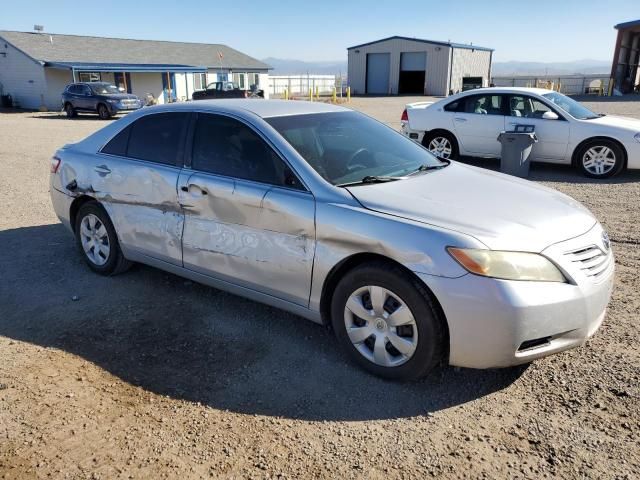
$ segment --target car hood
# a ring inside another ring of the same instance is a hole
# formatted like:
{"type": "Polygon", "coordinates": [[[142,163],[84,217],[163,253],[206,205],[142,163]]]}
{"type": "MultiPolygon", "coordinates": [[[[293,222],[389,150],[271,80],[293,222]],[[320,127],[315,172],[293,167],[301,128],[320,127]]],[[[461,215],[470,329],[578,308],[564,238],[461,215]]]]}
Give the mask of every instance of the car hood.
{"type": "Polygon", "coordinates": [[[611,127],[615,127],[627,129],[636,132],[640,132],[640,119],[611,115],[607,115],[596,118],[584,121],[590,124],[594,124],[611,127]]]}
{"type": "Polygon", "coordinates": [[[453,162],[441,170],[427,172],[408,179],[384,183],[349,187],[348,189],[365,208],[452,230],[472,236],[492,249],[540,252],[550,245],[586,233],[597,221],[586,208],[572,198],[554,190],[529,181],[479,168],[453,162]]]}

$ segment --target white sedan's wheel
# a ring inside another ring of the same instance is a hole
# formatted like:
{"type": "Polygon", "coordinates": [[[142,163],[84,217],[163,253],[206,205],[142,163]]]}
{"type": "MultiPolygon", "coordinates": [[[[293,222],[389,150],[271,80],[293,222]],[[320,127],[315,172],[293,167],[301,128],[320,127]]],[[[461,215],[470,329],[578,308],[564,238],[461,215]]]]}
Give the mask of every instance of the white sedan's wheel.
{"type": "Polygon", "coordinates": [[[606,146],[595,146],[588,149],[584,154],[582,158],[582,163],[585,170],[594,175],[601,176],[610,172],[616,166],[616,156],[612,149],[606,146]]]}
{"type": "Polygon", "coordinates": [[[96,215],[89,214],[82,218],[80,226],[81,240],[83,249],[88,260],[98,266],[103,266],[108,260],[110,252],[110,242],[108,233],[106,227],[96,215]]]}
{"type": "Polygon", "coordinates": [[[624,151],[618,143],[606,139],[594,139],[582,145],[576,153],[576,161],[581,171],[588,177],[601,179],[610,177],[620,172],[624,165],[624,151]]]}
{"type": "Polygon", "coordinates": [[[411,311],[404,301],[396,294],[380,286],[366,286],[357,289],[349,297],[344,310],[344,319],[347,335],[356,349],[368,360],[382,367],[395,367],[401,365],[410,360],[416,350],[418,342],[418,331],[415,319],[411,311]]]}
{"type": "Polygon", "coordinates": [[[453,151],[453,147],[450,140],[448,138],[441,136],[437,136],[430,141],[427,148],[432,153],[439,158],[445,159],[449,159],[453,151]]]}

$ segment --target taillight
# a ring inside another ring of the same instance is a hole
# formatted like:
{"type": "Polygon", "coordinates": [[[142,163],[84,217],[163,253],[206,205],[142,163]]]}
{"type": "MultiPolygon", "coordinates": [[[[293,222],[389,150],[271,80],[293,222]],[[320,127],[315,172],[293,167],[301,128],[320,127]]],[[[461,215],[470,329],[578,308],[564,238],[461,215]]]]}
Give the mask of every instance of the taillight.
{"type": "Polygon", "coordinates": [[[406,108],[402,113],[401,117],[401,121],[405,121],[408,122],[408,114],[406,108]]]}
{"type": "Polygon", "coordinates": [[[52,156],[51,161],[50,171],[52,174],[56,174],[58,170],[61,163],[61,159],[57,156],[52,156]]]}

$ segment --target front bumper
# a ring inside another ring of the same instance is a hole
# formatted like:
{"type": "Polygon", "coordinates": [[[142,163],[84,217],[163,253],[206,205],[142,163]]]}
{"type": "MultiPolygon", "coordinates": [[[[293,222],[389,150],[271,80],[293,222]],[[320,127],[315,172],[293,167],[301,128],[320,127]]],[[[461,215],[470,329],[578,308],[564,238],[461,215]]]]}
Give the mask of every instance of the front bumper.
{"type": "Polygon", "coordinates": [[[627,153],[627,167],[630,169],[640,169],[640,142],[630,141],[623,144],[624,147],[627,153]]]}
{"type": "Polygon", "coordinates": [[[135,104],[116,104],[108,103],[108,107],[112,115],[119,114],[117,113],[122,113],[134,111],[139,109],[143,106],[139,103],[135,104]]]}
{"type": "Polygon", "coordinates": [[[577,249],[576,245],[595,245],[603,230],[597,225],[588,234],[550,247],[543,252],[557,264],[570,279],[570,283],[535,282],[498,280],[469,274],[459,278],[453,279],[417,274],[433,292],[441,304],[449,326],[450,345],[449,364],[457,366],[475,368],[504,367],[524,363],[581,345],[597,331],[605,316],[606,308],[611,296],[614,278],[614,260],[611,251],[606,252],[606,268],[598,273],[597,277],[590,277],[566,258],[567,253],[577,249]]]}

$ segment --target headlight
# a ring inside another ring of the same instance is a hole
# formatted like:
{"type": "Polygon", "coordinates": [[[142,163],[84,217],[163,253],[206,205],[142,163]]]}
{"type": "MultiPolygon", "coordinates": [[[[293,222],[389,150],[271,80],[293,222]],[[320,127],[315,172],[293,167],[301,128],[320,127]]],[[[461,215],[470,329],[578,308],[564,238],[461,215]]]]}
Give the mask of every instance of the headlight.
{"type": "Polygon", "coordinates": [[[509,280],[558,282],[566,282],[565,277],[553,263],[543,256],[535,253],[485,250],[481,249],[467,249],[448,247],[447,251],[461,266],[471,273],[483,276],[509,280]]]}
{"type": "Polygon", "coordinates": [[[638,142],[640,142],[640,131],[638,134],[637,132],[634,136],[634,139],[638,142]]]}

